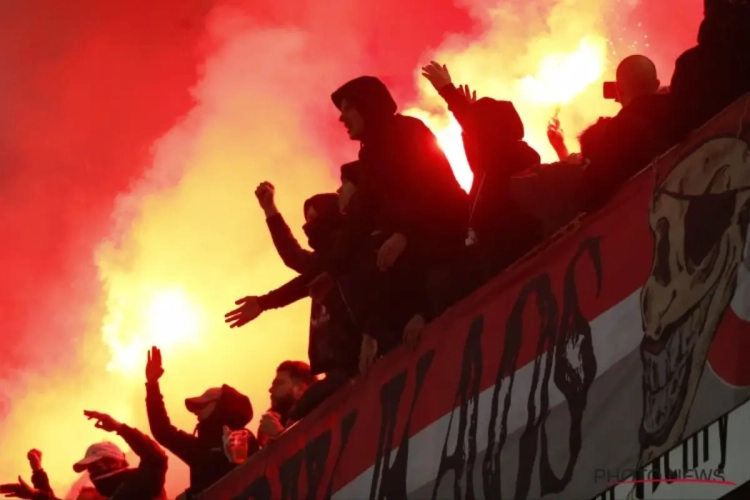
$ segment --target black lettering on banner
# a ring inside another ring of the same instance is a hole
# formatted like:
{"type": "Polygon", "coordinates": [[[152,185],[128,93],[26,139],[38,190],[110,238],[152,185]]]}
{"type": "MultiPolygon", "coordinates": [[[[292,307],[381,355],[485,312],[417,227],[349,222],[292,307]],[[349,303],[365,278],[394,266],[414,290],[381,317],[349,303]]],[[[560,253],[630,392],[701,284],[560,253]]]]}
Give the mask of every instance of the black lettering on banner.
{"type": "Polygon", "coordinates": [[[265,474],[258,477],[239,494],[235,496],[232,500],[272,500],[272,490],[268,478],[265,474]]]}
{"type": "MultiPolygon", "coordinates": [[[[333,492],[334,481],[341,458],[347,445],[358,416],[358,410],[353,410],[342,419],[340,427],[340,442],[338,455],[334,463],[326,492],[325,499],[331,499],[333,492]]],[[[312,496],[310,491],[308,489],[308,497],[313,498],[317,497],[312,496]]]]}
{"type": "Polygon", "coordinates": [[[279,468],[279,481],[281,485],[281,500],[299,500],[299,479],[302,467],[304,456],[304,450],[300,450],[283,462],[279,468]]]}
{"type": "Polygon", "coordinates": [[[719,418],[719,428],[720,450],[720,462],[718,466],[718,470],[724,471],[726,467],[727,444],[728,430],[728,415],[725,415],[719,418]]]}
{"type": "MultiPolygon", "coordinates": [[[[501,452],[506,442],[508,431],[508,418],[514,382],[523,334],[523,315],[526,303],[531,296],[536,294],[538,303],[548,301],[551,294],[550,277],[545,274],[536,277],[523,286],[506,323],[504,348],[493,391],[490,419],[488,426],[488,443],[482,466],[483,489],[485,498],[503,498],[502,491],[501,468],[501,452]],[[508,389],[503,404],[503,410],[498,428],[499,399],[506,377],[508,389]]],[[[519,475],[523,473],[523,464],[519,464],[519,475]]]]}
{"type": "Polygon", "coordinates": [[[414,391],[394,462],[390,465],[390,458],[398,416],[401,398],[405,389],[408,376],[408,370],[401,371],[381,387],[381,402],[382,412],[380,433],[374,466],[373,479],[369,496],[370,500],[399,499],[407,499],[406,485],[409,447],[409,435],[411,420],[424,380],[435,357],[435,350],[431,349],[421,356],[416,367],[414,391]]]}
{"type": "Polygon", "coordinates": [[[441,460],[432,495],[432,500],[436,500],[440,483],[445,474],[453,470],[453,498],[468,500],[474,500],[473,471],[477,453],[476,441],[478,420],[478,405],[481,388],[482,368],[482,335],[484,327],[484,316],[478,316],[471,324],[465,345],[457,392],[453,402],[453,408],[458,406],[459,412],[457,438],[455,450],[451,455],[447,454],[448,441],[451,433],[455,410],[451,414],[442,451],[441,460]],[[462,493],[461,481],[466,477],[466,495],[462,493]],[[464,449],[467,436],[467,426],[469,427],[468,440],[468,451],[464,449]],[[470,403],[473,407],[471,416],[468,415],[470,403]]]}
{"type": "MultiPolygon", "coordinates": [[[[575,274],[579,261],[584,254],[588,254],[595,271],[597,286],[597,296],[601,294],[603,275],[600,245],[600,238],[591,238],[583,241],[567,268],[564,279],[563,296],[563,309],[554,349],[554,382],[565,398],[570,415],[570,423],[568,439],[569,453],[568,462],[561,477],[556,476],[549,462],[548,444],[546,427],[542,421],[541,430],[541,451],[540,470],[541,496],[562,492],[570,482],[582,447],[582,423],[589,391],[596,377],[598,369],[593,347],[592,334],[589,321],[584,317],[580,309],[575,274]],[[570,351],[577,353],[574,363],[568,356],[570,351]]],[[[549,404],[548,371],[542,387],[541,400],[541,414],[546,416],[549,404]]],[[[551,356],[548,356],[547,367],[550,368],[551,356]]]]}
{"type": "Polygon", "coordinates": [[[304,449],[304,456],[306,468],[307,484],[307,498],[317,498],[318,488],[322,481],[330,450],[332,438],[332,431],[329,430],[316,437],[307,444],[304,449]]]}
{"type": "Polygon", "coordinates": [[[603,493],[597,497],[596,496],[596,500],[615,500],[615,493],[614,488],[611,488],[603,493]]]}
{"type": "MultiPolygon", "coordinates": [[[[307,498],[317,498],[317,494],[328,459],[332,437],[332,428],[315,438],[301,451],[284,461],[279,469],[282,499],[299,499],[298,487],[299,480],[303,457],[305,462],[307,471],[307,498]]],[[[338,454],[333,466],[325,498],[331,498],[334,478],[342,455],[347,445],[358,416],[358,410],[353,410],[341,420],[340,429],[340,441],[338,454]]],[[[272,490],[268,478],[265,474],[255,479],[245,490],[231,500],[272,500],[272,490]]]]}
{"type": "MultiPolygon", "coordinates": [[[[649,464],[652,469],[652,477],[647,478],[656,480],[663,479],[668,486],[681,477],[681,472],[694,471],[699,475],[711,473],[703,471],[696,470],[711,459],[710,450],[710,434],[714,424],[711,424],[684,440],[680,446],[682,454],[682,470],[671,470],[669,456],[676,448],[665,453],[649,464]]],[[[720,460],[715,472],[718,476],[720,470],[722,475],[726,465],[728,414],[718,419],[719,446],[720,460]]],[[[638,482],[635,486],[635,497],[640,500],[645,499],[645,487],[643,482],[645,478],[644,468],[635,471],[634,478],[638,482]]],[[[651,492],[654,493],[663,482],[656,481],[652,483],[651,492]]]]}
{"type": "MultiPolygon", "coordinates": [[[[519,441],[519,456],[515,498],[520,500],[528,497],[538,449],[539,431],[548,415],[548,398],[545,397],[554,358],[555,340],[557,329],[558,306],[557,301],[552,291],[550,278],[546,275],[545,286],[537,296],[537,309],[541,319],[541,323],[532,375],[532,381],[527,400],[527,423],[519,441]],[[536,395],[539,384],[541,365],[542,360],[545,360],[542,387],[541,407],[537,413],[536,405],[536,395]]],[[[524,335],[523,318],[523,310],[516,316],[512,315],[508,322],[506,335],[524,335]]]]}
{"type": "Polygon", "coordinates": [[[571,480],[582,445],[582,421],[589,390],[596,376],[597,369],[589,323],[580,310],[575,275],[578,263],[583,255],[588,254],[594,267],[597,281],[597,293],[601,292],[602,270],[599,238],[591,238],[583,241],[567,268],[564,280],[563,297],[563,312],[558,326],[559,306],[553,292],[550,275],[546,274],[535,277],[522,288],[506,323],[504,349],[494,387],[488,432],[488,445],[482,468],[484,496],[488,498],[503,498],[501,478],[501,453],[507,438],[508,417],[512,399],[513,384],[523,337],[527,336],[524,330],[524,312],[527,301],[534,295],[540,320],[540,330],[527,405],[528,416],[525,429],[520,437],[515,499],[524,499],[528,496],[538,449],[538,441],[541,436],[540,483],[540,496],[562,492],[571,480]],[[549,412],[549,382],[550,376],[567,401],[571,417],[568,440],[570,450],[568,463],[561,477],[556,476],[549,462],[548,439],[544,424],[549,412]],[[508,388],[498,429],[499,396],[506,378],[508,388]],[[539,385],[542,359],[544,361],[539,412],[536,407],[536,394],[539,385]],[[574,360],[569,359],[568,351],[575,352],[574,360]]]}

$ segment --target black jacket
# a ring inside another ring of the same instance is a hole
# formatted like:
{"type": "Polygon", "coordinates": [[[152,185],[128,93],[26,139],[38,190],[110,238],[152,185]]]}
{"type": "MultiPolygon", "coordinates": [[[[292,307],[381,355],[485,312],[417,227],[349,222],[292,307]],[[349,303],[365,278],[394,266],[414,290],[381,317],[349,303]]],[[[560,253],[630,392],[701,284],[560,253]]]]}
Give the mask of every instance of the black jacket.
{"type": "Polygon", "coordinates": [[[166,500],[166,494],[164,490],[166,474],[168,467],[168,458],[162,449],[150,438],[136,429],[123,425],[118,432],[134,453],[139,456],[140,461],[137,468],[127,470],[122,473],[124,477],[122,483],[109,498],[109,500],[166,500]]]}
{"type": "Polygon", "coordinates": [[[594,126],[603,128],[602,132],[597,132],[598,144],[593,147],[586,147],[582,152],[589,164],[583,173],[580,196],[582,204],[581,209],[585,211],[593,211],[601,207],[621,185],[644,168],[657,156],[676,144],[681,138],[675,126],[675,105],[673,97],[669,94],[655,94],[637,98],[609,120],[597,122],[594,126]]]}
{"type": "MultiPolygon", "coordinates": [[[[253,414],[249,399],[228,385],[222,386],[222,394],[213,413],[206,421],[199,423],[196,434],[188,434],[172,425],[166,410],[158,382],[146,384],[146,405],[150,428],[155,440],[189,466],[190,470],[190,483],[189,494],[197,494],[219,480],[236,466],[226,456],[223,449],[223,425],[233,430],[243,429],[252,419],[253,414]]],[[[255,436],[251,434],[249,456],[259,449],[255,436]]]]}
{"type": "Polygon", "coordinates": [[[396,104],[384,84],[375,77],[361,77],[347,83],[331,95],[334,103],[338,108],[344,98],[351,103],[363,117],[365,125],[359,156],[361,170],[356,192],[349,205],[346,225],[337,247],[326,262],[326,269],[338,275],[350,264],[358,248],[371,245],[371,235],[375,230],[389,234],[400,232],[406,236],[411,252],[417,252],[426,263],[443,261],[463,246],[468,220],[468,197],[456,180],[449,162],[440,148],[434,135],[424,123],[417,119],[396,114],[396,104]]]}
{"type": "MultiPolygon", "coordinates": [[[[321,255],[331,251],[341,230],[342,218],[338,211],[337,196],[333,194],[316,196],[306,201],[304,209],[311,205],[316,207],[318,218],[304,227],[310,245],[315,251],[304,250],[299,244],[281,215],[277,214],[267,219],[268,227],[277,250],[287,266],[302,274],[283,286],[259,298],[263,310],[281,308],[308,296],[307,284],[320,272],[319,259],[321,255]]],[[[309,360],[312,373],[316,375],[334,370],[347,370],[356,365],[361,342],[361,336],[342,294],[341,281],[346,282],[346,277],[339,277],[336,289],[320,302],[313,300],[311,306],[308,349],[309,360]]]]}
{"type": "Polygon", "coordinates": [[[452,84],[441,89],[440,93],[462,128],[462,136],[469,165],[475,177],[470,192],[471,208],[469,225],[476,233],[480,246],[490,254],[494,272],[505,267],[521,257],[542,241],[543,234],[541,224],[531,215],[522,210],[512,199],[509,192],[510,177],[540,163],[540,155],[524,141],[525,130],[520,116],[511,102],[485,98],[480,99],[474,103],[469,102],[452,84]]]}

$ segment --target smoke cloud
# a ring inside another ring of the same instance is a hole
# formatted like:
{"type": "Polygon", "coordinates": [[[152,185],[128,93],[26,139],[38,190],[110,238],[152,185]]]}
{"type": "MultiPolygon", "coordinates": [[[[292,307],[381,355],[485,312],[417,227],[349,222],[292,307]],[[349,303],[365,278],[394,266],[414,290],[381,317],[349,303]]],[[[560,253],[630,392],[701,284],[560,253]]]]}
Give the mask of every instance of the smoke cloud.
{"type": "MultiPolygon", "coordinates": [[[[533,144],[548,155],[543,126],[557,106],[571,139],[588,121],[610,110],[600,100],[601,81],[612,73],[609,20],[619,7],[604,0],[565,0],[499,7],[493,2],[454,5],[448,0],[362,2],[301,0],[296,2],[134,2],[127,8],[82,0],[61,6],[1,6],[0,51],[14,70],[0,77],[5,121],[0,141],[3,175],[0,215],[8,243],[0,249],[6,286],[0,297],[6,351],[0,369],[1,481],[26,473],[25,452],[34,446],[43,450],[45,465],[60,495],[77,478],[70,466],[92,442],[109,438],[82,417],[82,409],[100,410],[147,432],[143,382],[147,348],[161,346],[166,370],[161,386],[173,423],[189,433],[195,424],[182,400],[225,382],[250,395],[258,417],[268,406],[267,389],[276,366],[285,359],[306,359],[308,301],[265,314],[245,328],[229,331],[222,317],[241,296],[268,292],[292,277],[275,254],[252,190],[264,179],[276,185],[277,203],[292,229],[301,236],[303,199],[337,188],[338,166],[356,156],[356,146],[345,138],[328,95],[340,84],[363,73],[383,77],[404,109],[428,120],[448,151],[457,144],[458,132],[437,109],[434,91],[416,79],[415,70],[433,57],[449,65],[457,83],[470,83],[483,95],[516,100],[533,144]],[[573,81],[556,99],[547,99],[543,59],[557,53],[555,71],[578,71],[588,77],[573,81]]],[[[188,483],[185,466],[171,458],[167,493],[175,497],[188,483]]],[[[451,155],[460,179],[460,155],[451,155]]],[[[640,6],[621,7],[630,17],[640,6]]]]}

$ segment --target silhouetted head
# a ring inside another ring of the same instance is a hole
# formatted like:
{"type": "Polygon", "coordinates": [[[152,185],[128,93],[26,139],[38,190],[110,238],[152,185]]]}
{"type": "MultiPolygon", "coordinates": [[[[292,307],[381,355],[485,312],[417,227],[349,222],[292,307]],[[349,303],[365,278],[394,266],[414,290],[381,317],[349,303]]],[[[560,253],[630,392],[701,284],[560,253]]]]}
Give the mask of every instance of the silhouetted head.
{"type": "Polygon", "coordinates": [[[322,217],[326,217],[326,218],[338,213],[338,195],[335,193],[321,193],[313,196],[305,201],[303,207],[305,219],[306,223],[311,223],[322,217]]]}
{"type": "Polygon", "coordinates": [[[306,362],[287,360],[280,364],[277,370],[269,391],[271,403],[271,411],[286,415],[292,407],[312,383],[316,382],[316,377],[312,375],[310,367],[306,362]]]}
{"type": "Polygon", "coordinates": [[[618,94],[618,100],[623,107],[628,105],[634,99],[646,95],[654,94],[658,92],[660,87],[660,82],[657,76],[657,70],[655,64],[648,57],[641,55],[632,55],[622,60],[618,66],[616,73],[616,78],[618,94]]]}
{"type": "Polygon", "coordinates": [[[351,140],[362,140],[367,132],[377,129],[384,122],[395,115],[397,106],[389,91],[383,82],[376,77],[368,76],[363,76],[348,82],[333,93],[331,97],[334,104],[341,113],[339,119],[344,125],[351,140]]]}
{"type": "Polygon", "coordinates": [[[331,245],[336,241],[336,235],[340,229],[343,221],[341,213],[339,209],[339,196],[335,193],[321,193],[313,196],[304,202],[304,212],[306,222],[302,228],[308,238],[308,244],[313,250],[317,251],[322,250],[331,245]]]}

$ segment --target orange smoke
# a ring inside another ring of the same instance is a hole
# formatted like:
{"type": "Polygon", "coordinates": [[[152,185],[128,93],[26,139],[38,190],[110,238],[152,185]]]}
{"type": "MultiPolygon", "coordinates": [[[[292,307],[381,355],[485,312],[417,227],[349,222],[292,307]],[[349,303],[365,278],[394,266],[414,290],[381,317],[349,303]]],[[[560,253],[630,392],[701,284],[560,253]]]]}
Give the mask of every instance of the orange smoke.
{"type": "MultiPolygon", "coordinates": [[[[570,152],[578,151],[577,135],[598,118],[616,113],[617,105],[603,100],[601,86],[612,66],[608,56],[607,30],[600,13],[604,2],[600,0],[561,0],[552,7],[545,19],[528,16],[524,10],[528,6],[508,6],[490,10],[486,33],[481,40],[448,40],[431,58],[448,66],[454,85],[466,84],[477,93],[477,98],[486,97],[512,101],[524,121],[527,142],[539,152],[544,162],[557,161],[556,156],[546,137],[547,122],[558,113],[570,152]]],[[[463,149],[460,127],[446,109],[441,99],[427,81],[419,76],[417,83],[421,98],[407,113],[422,119],[430,125],[452,164],[460,184],[468,190],[473,179],[463,149]]]]}
{"type": "MultiPolygon", "coordinates": [[[[267,389],[277,364],[286,359],[306,359],[309,304],[306,300],[279,312],[268,312],[246,328],[229,331],[222,319],[237,298],[274,289],[293,276],[277,256],[252,191],[257,183],[267,179],[277,186],[277,203],[297,235],[302,222],[302,201],[310,195],[336,189],[338,174],[330,173],[343,148],[351,147],[350,158],[357,152],[341,132],[336,152],[327,147],[309,118],[336,120],[326,95],[338,84],[353,75],[346,64],[323,60],[309,49],[309,33],[291,28],[261,29],[236,11],[223,10],[212,20],[210,37],[219,47],[204,66],[204,79],[194,91],[198,105],[154,146],[149,172],[118,200],[113,216],[113,236],[100,244],[95,256],[103,291],[101,304],[91,306],[91,330],[82,346],[78,372],[50,380],[29,380],[33,393],[20,386],[10,393],[14,407],[2,428],[16,431],[1,438],[0,470],[9,480],[26,470],[25,451],[32,446],[44,447],[46,467],[60,492],[77,478],[70,467],[89,443],[108,438],[80,416],[83,408],[110,412],[114,417],[147,431],[143,388],[146,351],[152,345],[162,347],[165,371],[161,387],[174,424],[189,431],[196,423],[183,407],[183,399],[225,382],[251,396],[257,417],[268,405],[267,389]]],[[[601,115],[611,115],[617,107],[602,100],[600,84],[611,65],[607,57],[607,33],[599,15],[602,0],[560,0],[543,16],[525,4],[486,10],[486,30],[480,38],[450,39],[422,63],[434,59],[447,64],[456,84],[469,84],[480,95],[513,101],[524,120],[529,143],[548,161],[555,159],[544,132],[548,121],[558,107],[571,152],[577,150],[575,135],[601,115]]],[[[436,133],[465,189],[472,180],[461,145],[460,130],[429,83],[418,77],[419,98],[407,112],[424,119],[436,133]]],[[[172,457],[168,479],[168,494],[175,497],[186,485],[185,465],[172,457]]]]}

